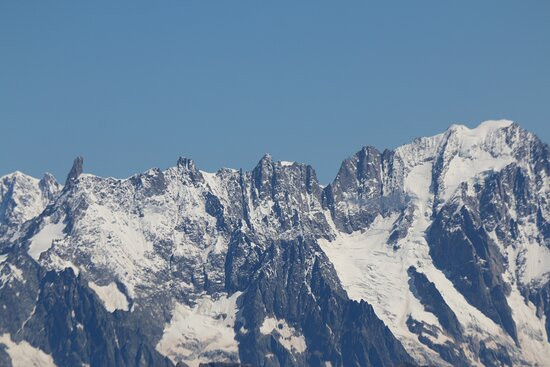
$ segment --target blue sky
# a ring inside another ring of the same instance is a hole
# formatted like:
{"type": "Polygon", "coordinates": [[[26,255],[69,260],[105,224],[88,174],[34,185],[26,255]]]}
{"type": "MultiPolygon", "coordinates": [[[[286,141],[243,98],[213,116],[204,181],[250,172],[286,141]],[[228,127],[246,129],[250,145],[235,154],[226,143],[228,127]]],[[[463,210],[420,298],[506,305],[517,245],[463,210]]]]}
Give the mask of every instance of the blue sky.
{"type": "Polygon", "coordinates": [[[16,170],[39,176],[49,170],[62,182],[76,154],[85,156],[85,171],[105,176],[123,177],[154,167],[173,166],[180,155],[194,159],[200,169],[213,171],[222,166],[251,169],[266,151],[276,159],[302,161],[315,167],[322,183],[333,179],[342,160],[365,145],[391,149],[417,137],[441,132],[454,122],[473,126],[486,119],[510,118],[550,142],[550,1],[272,1],[55,1],[1,1],[0,9],[0,175],[16,170]]]}

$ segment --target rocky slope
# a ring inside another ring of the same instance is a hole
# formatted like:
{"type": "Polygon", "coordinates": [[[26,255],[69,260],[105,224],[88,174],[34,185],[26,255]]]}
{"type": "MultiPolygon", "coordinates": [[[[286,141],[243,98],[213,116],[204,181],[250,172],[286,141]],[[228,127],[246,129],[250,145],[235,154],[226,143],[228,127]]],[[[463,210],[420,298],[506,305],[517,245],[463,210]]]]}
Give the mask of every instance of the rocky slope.
{"type": "Polygon", "coordinates": [[[488,121],[473,129],[455,125],[440,135],[418,139],[391,152],[366,147],[344,161],[333,183],[322,188],[311,166],[290,162],[276,162],[266,154],[252,171],[222,169],[215,173],[200,172],[191,160],[181,157],[174,168],[152,170],[124,179],[104,178],[82,173],[83,161],[77,157],[63,187],[48,174],[40,181],[17,172],[0,178],[0,361],[2,365],[106,366],[189,365],[220,361],[248,363],[255,366],[546,365],[550,359],[550,171],[549,148],[535,136],[509,121],[488,121]]]}

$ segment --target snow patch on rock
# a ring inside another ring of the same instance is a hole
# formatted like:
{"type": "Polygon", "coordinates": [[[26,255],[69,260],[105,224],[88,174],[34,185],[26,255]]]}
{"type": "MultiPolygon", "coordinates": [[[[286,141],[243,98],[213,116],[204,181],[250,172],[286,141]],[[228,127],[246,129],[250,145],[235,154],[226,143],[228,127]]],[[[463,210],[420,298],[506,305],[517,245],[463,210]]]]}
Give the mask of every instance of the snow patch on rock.
{"type": "Polygon", "coordinates": [[[11,359],[13,367],[54,367],[56,366],[51,355],[48,354],[39,349],[32,346],[27,341],[22,341],[18,343],[12,341],[10,334],[6,333],[0,336],[0,344],[4,344],[6,347],[6,351],[11,359]]]}
{"type": "Polygon", "coordinates": [[[550,344],[548,341],[545,328],[544,329],[545,320],[544,316],[540,320],[536,315],[536,308],[530,300],[526,302],[516,287],[512,287],[511,294],[507,297],[507,301],[512,311],[512,314],[516,324],[517,334],[524,356],[528,358],[534,365],[543,366],[548,364],[550,353],[550,344]]]}
{"type": "Polygon", "coordinates": [[[23,275],[23,271],[13,264],[4,261],[3,263],[0,263],[1,267],[0,268],[0,288],[4,287],[7,284],[11,283],[15,280],[24,284],[27,282],[23,275]]]}
{"type": "Polygon", "coordinates": [[[305,339],[303,335],[297,331],[291,326],[289,326],[285,320],[280,320],[270,317],[266,317],[263,322],[260,328],[260,332],[265,335],[268,335],[274,333],[277,337],[277,339],[281,345],[291,352],[295,352],[302,353],[306,351],[307,347],[305,339]]]}
{"type": "Polygon", "coordinates": [[[229,297],[223,296],[215,300],[206,294],[192,307],[179,303],[174,308],[171,321],[165,326],[163,336],[156,346],[156,350],[168,357],[175,363],[182,361],[192,367],[198,366],[201,362],[224,361],[239,362],[238,344],[235,338],[234,327],[237,310],[237,299],[242,292],[237,292],[229,297]]]}
{"type": "Polygon", "coordinates": [[[29,246],[28,254],[35,260],[37,261],[42,253],[50,249],[56,240],[60,240],[65,236],[63,232],[65,228],[65,224],[61,220],[57,223],[51,223],[50,218],[46,218],[42,227],[39,232],[34,235],[29,246]]]}
{"type": "Polygon", "coordinates": [[[296,163],[293,161],[280,161],[279,163],[284,167],[291,166],[296,163]]]}
{"type": "Polygon", "coordinates": [[[129,304],[127,299],[125,295],[118,289],[117,285],[113,282],[105,286],[101,286],[93,282],[89,282],[88,284],[91,289],[95,292],[100,299],[104,305],[107,311],[112,312],[118,309],[124,311],[128,311],[129,304]]]}

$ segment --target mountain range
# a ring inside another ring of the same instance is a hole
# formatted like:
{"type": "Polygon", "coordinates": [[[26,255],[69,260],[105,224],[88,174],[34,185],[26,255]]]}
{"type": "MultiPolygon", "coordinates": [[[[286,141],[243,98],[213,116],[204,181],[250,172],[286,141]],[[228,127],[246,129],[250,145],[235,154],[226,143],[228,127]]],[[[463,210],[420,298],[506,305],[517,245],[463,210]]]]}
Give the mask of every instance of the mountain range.
{"type": "Polygon", "coordinates": [[[0,178],[0,366],[197,366],[202,363],[225,362],[256,366],[550,366],[550,147],[511,120],[486,121],[474,128],[454,124],[439,135],[419,138],[396,149],[380,151],[368,145],[344,160],[333,182],[321,186],[311,165],[276,160],[265,154],[251,171],[222,168],[213,174],[199,170],[191,159],[180,157],[175,166],[164,170],[155,168],[125,179],[99,177],[83,172],[83,158],[77,157],[63,185],[48,173],[40,180],[16,171],[0,178]]]}

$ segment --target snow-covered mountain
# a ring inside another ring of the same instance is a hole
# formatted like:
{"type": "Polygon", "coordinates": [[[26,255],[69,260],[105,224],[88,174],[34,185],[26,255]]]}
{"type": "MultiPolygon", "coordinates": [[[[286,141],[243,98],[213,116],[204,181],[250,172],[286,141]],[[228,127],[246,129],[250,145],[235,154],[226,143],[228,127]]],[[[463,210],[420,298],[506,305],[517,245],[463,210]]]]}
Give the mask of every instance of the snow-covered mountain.
{"type": "Polygon", "coordinates": [[[202,362],[230,361],[260,366],[532,365],[550,365],[550,148],[535,136],[510,121],[487,121],[473,129],[455,124],[442,134],[418,139],[392,151],[366,147],[344,161],[333,183],[321,187],[311,166],[290,162],[277,162],[266,154],[251,171],[224,169],[212,174],[198,170],[190,159],[180,158],[174,168],[154,169],[125,179],[103,178],[82,172],[83,159],[77,158],[63,186],[47,173],[41,181],[17,172],[0,178],[0,365],[114,366],[183,365],[196,366],[202,362]]]}

